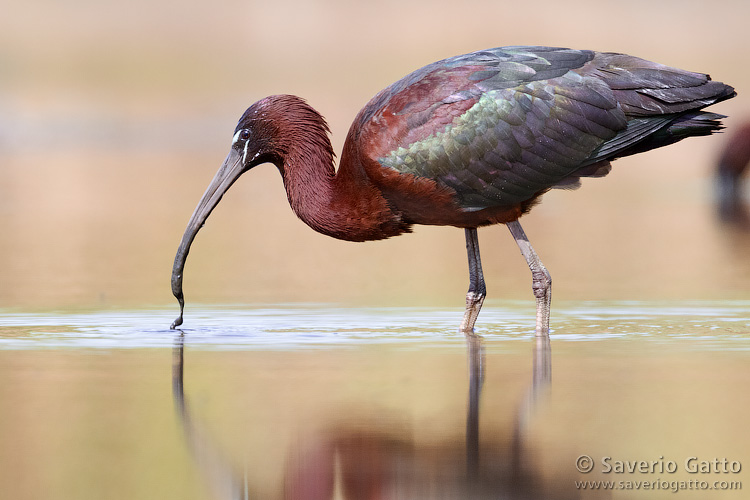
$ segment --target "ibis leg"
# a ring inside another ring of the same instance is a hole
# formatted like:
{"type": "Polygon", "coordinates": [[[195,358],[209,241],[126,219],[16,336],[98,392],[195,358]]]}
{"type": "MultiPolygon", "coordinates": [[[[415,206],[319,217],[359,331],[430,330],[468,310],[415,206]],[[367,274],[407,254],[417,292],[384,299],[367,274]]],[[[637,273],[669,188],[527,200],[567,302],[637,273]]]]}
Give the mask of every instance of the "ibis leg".
{"type": "Polygon", "coordinates": [[[479,249],[477,228],[466,228],[465,233],[468,258],[470,280],[470,284],[468,292],[466,296],[466,310],[460,327],[460,331],[466,333],[471,333],[478,315],[481,309],[486,293],[486,289],[482,269],[479,249]]]}
{"type": "Polygon", "coordinates": [[[517,220],[506,224],[509,229],[527,262],[532,274],[532,286],[536,301],[537,314],[536,323],[536,337],[549,337],[549,325],[551,301],[551,276],[540,260],[530,243],[521,226],[517,220]]]}

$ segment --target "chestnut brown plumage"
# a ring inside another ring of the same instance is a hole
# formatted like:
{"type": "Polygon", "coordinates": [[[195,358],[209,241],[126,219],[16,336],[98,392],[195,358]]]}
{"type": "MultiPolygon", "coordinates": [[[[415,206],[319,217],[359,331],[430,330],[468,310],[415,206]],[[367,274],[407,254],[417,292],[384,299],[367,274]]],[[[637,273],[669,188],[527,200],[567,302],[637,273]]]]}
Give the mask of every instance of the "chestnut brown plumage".
{"type": "Polygon", "coordinates": [[[180,305],[180,315],[171,328],[181,325],[184,303],[182,284],[185,261],[195,235],[223,195],[242,173],[261,163],[271,162],[280,170],[291,208],[312,229],[335,238],[353,241],[377,240],[409,232],[413,224],[448,225],[464,228],[469,262],[470,285],[461,330],[471,333],[486,293],[477,238],[477,227],[506,223],[531,269],[534,294],[537,301],[537,336],[548,336],[551,279],[517,221],[552,187],[576,187],[581,177],[601,177],[610,171],[610,160],[667,145],[690,136],[707,135],[721,128],[720,116],[700,109],[734,96],[734,89],[705,75],[672,68],[627,55],[545,47],[502,47],[449,58],[419,69],[378,93],[357,115],[348,133],[337,172],[325,119],[303,100],[291,95],[268,96],[249,107],[238,121],[229,155],[201,199],[186,228],[175,259],[172,276],[172,290],[180,305]]]}

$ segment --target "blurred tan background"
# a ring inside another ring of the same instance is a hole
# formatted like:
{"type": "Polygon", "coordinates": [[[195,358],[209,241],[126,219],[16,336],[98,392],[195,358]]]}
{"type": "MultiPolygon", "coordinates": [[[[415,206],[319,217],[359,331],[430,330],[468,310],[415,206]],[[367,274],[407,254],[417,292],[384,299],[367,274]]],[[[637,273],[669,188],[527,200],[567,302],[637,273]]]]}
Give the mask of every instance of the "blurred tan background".
{"type": "MultiPolygon", "coordinates": [[[[622,52],[711,75],[736,87],[740,96],[711,109],[729,115],[728,128],[750,118],[748,54],[750,3],[740,0],[712,4],[691,0],[609,2],[598,0],[515,2],[466,0],[461,2],[396,0],[383,2],[311,1],[74,1],[8,0],[0,18],[0,308],[39,309],[160,306],[173,304],[169,284],[173,255],[192,210],[226,154],[237,119],[249,104],[269,94],[292,93],[304,97],[329,120],[337,153],[355,114],[376,92],[418,67],[449,56],[500,45],[539,44],[622,52]]],[[[580,191],[554,191],[522,222],[534,246],[554,277],[554,300],[609,299],[750,299],[750,235],[718,224],[714,216],[712,166],[726,135],[689,140],[662,150],[617,161],[608,178],[586,180],[580,191]]],[[[379,305],[432,305],[461,307],[468,282],[463,232],[454,228],[417,227],[414,234],[367,244],[341,242],[319,235],[297,220],[289,208],[278,173],[268,164],[245,175],[230,191],[197,238],[186,267],[185,290],[187,303],[337,302],[379,305]]],[[[505,227],[479,231],[490,299],[531,299],[529,271],[505,227]]]]}

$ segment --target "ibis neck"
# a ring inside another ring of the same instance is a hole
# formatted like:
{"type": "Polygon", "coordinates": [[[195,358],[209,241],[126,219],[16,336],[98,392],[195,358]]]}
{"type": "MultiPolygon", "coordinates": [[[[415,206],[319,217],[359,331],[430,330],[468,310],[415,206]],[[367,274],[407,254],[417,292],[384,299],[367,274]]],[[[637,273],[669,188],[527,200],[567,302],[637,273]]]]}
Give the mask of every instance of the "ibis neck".
{"type": "Polygon", "coordinates": [[[340,239],[352,241],[366,241],[386,238],[409,231],[409,225],[401,220],[401,216],[391,208],[376,186],[369,180],[351,148],[345,147],[338,173],[334,170],[333,156],[325,151],[330,151],[330,145],[320,145],[316,142],[300,141],[298,137],[297,147],[288,151],[280,168],[290,205],[297,216],[313,229],[323,234],[340,239]]]}

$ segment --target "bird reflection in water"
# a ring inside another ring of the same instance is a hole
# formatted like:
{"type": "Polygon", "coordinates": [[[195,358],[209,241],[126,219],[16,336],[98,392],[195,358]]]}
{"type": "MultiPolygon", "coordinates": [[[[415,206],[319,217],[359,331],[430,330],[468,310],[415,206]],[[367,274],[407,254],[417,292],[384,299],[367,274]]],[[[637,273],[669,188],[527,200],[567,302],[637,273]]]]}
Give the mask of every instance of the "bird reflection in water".
{"type": "MultiPolygon", "coordinates": [[[[331,500],[335,498],[354,500],[371,500],[388,498],[513,499],[542,498],[579,498],[578,491],[573,488],[575,477],[554,477],[556,484],[552,485],[527,446],[528,426],[537,402],[547,391],[551,382],[551,352],[548,338],[537,338],[533,351],[533,376],[525,396],[515,412],[513,431],[506,444],[494,438],[481,440],[479,412],[486,366],[483,339],[474,334],[466,336],[469,379],[465,442],[447,441],[426,445],[397,430],[374,431],[364,426],[337,427],[297,442],[287,455],[283,484],[278,486],[278,497],[287,500],[331,500]]],[[[173,394],[175,406],[191,455],[216,498],[257,498],[252,484],[247,484],[246,477],[218,447],[210,436],[192,416],[184,391],[184,339],[182,334],[176,337],[173,359],[173,394]]]]}
{"type": "Polygon", "coordinates": [[[192,417],[192,413],[184,394],[184,333],[175,336],[175,345],[173,349],[172,374],[172,388],[174,405],[182,427],[186,443],[199,469],[216,499],[231,499],[235,500],[256,498],[248,495],[248,490],[244,475],[232,465],[230,458],[218,448],[209,434],[192,417]]]}

